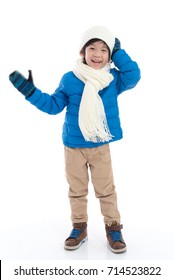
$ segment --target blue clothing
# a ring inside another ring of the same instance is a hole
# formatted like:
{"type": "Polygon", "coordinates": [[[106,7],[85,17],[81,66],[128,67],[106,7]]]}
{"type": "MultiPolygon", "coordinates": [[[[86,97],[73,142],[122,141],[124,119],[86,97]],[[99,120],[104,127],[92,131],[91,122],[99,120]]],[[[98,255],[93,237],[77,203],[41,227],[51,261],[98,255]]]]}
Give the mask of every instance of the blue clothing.
{"type": "MultiPolygon", "coordinates": [[[[51,95],[42,92],[38,89],[29,97],[26,99],[42,111],[54,115],[60,113],[66,106],[66,112],[62,135],[63,145],[73,148],[93,148],[108,143],[106,142],[93,143],[85,140],[80,130],[78,123],[78,113],[81,99],[84,87],[84,83],[76,77],[72,71],[63,75],[59,85],[55,92],[51,95]]],[[[122,131],[120,123],[118,103],[117,102],[117,96],[121,93],[134,87],[140,79],[140,71],[137,63],[133,61],[123,49],[121,49],[114,54],[112,58],[114,65],[115,63],[116,68],[112,68],[110,71],[114,78],[112,82],[105,88],[99,92],[104,106],[109,129],[113,139],[108,142],[110,142],[122,139],[122,131]]]]}

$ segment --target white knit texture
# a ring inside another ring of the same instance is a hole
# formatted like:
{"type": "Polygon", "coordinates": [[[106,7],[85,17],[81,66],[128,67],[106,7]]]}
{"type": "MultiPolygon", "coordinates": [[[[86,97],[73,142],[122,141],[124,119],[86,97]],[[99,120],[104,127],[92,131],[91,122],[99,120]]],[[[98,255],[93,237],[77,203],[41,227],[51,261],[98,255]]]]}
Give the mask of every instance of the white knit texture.
{"type": "Polygon", "coordinates": [[[109,29],[103,26],[94,26],[83,32],[85,33],[81,36],[80,51],[81,51],[85,44],[90,40],[96,38],[94,39],[99,39],[105,42],[108,46],[110,50],[110,53],[112,53],[114,46],[115,42],[115,38],[109,29]]]}
{"type": "Polygon", "coordinates": [[[79,114],[78,118],[79,124],[80,129],[86,141],[97,142],[105,142],[111,140],[112,136],[109,130],[108,126],[105,112],[102,100],[98,92],[109,85],[113,78],[112,74],[109,73],[110,65],[111,64],[107,64],[104,68],[98,70],[94,69],[83,63],[81,57],[77,62],[74,70],[73,71],[76,76],[85,83],[84,91],[83,92],[79,110],[79,114]]]}

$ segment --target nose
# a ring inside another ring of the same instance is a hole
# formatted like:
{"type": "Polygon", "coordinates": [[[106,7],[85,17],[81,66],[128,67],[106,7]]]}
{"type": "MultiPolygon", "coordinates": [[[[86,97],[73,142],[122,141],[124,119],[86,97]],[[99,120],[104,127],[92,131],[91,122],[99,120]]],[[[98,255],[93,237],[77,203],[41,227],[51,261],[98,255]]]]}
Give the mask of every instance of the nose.
{"type": "Polygon", "coordinates": [[[96,57],[100,57],[101,54],[99,53],[101,52],[96,50],[94,53],[95,58],[96,57]]]}

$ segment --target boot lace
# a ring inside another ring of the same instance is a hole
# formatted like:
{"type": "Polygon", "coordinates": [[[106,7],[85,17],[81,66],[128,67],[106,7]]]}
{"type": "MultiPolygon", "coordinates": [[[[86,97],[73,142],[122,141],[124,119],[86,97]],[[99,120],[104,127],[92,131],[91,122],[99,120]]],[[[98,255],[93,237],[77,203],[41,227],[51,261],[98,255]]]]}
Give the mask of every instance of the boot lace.
{"type": "Polygon", "coordinates": [[[113,230],[109,231],[109,232],[113,242],[121,241],[122,240],[121,236],[121,232],[119,231],[114,231],[113,230]]]}
{"type": "Polygon", "coordinates": [[[78,238],[80,234],[82,231],[82,229],[73,229],[69,237],[70,238],[78,238]]]}

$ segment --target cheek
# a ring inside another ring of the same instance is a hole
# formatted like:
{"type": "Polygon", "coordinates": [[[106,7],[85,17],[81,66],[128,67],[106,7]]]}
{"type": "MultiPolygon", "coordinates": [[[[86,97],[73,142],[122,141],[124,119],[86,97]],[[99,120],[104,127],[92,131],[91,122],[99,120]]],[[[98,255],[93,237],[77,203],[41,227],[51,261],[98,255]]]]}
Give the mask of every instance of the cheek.
{"type": "Polygon", "coordinates": [[[85,57],[89,57],[90,56],[90,52],[86,50],[85,53],[85,57]]]}
{"type": "Polygon", "coordinates": [[[111,60],[110,54],[108,54],[107,59],[109,63],[111,60]]]}
{"type": "Polygon", "coordinates": [[[110,60],[110,58],[108,54],[105,56],[105,61],[109,62],[110,60]]]}
{"type": "Polygon", "coordinates": [[[90,54],[87,52],[86,52],[84,57],[86,60],[90,59],[90,54]]]}

